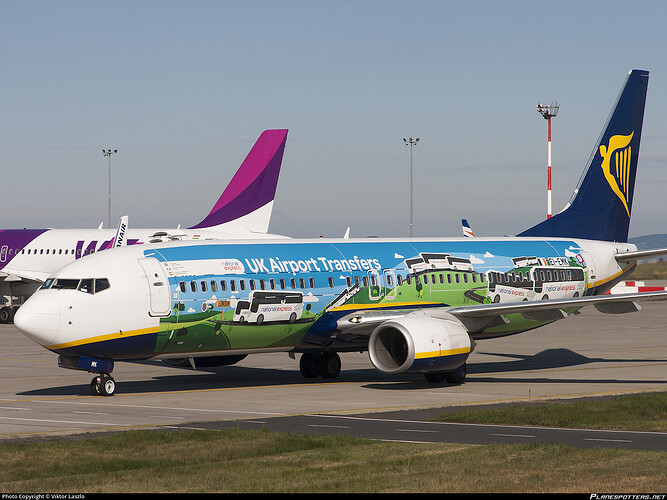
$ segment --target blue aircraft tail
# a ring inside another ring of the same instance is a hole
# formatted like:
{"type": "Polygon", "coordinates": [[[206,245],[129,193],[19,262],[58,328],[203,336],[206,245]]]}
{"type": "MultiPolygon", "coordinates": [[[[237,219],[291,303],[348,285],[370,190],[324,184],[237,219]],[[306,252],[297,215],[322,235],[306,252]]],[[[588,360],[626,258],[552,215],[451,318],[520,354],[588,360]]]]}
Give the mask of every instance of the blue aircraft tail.
{"type": "Polygon", "coordinates": [[[632,70],[629,74],[577,187],[570,202],[563,211],[517,235],[518,236],[553,237],[566,237],[623,242],[627,242],[643,120],[649,72],[641,70],[632,70]]]}

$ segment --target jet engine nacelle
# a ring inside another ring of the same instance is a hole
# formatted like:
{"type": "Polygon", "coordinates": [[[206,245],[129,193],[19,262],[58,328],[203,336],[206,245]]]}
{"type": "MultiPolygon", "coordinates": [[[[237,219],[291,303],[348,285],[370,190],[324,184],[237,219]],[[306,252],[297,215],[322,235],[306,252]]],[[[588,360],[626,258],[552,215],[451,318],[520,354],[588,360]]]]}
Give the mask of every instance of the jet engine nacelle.
{"type": "Polygon", "coordinates": [[[443,372],[455,370],[466,361],[473,349],[473,344],[464,325],[451,314],[441,313],[436,317],[427,315],[423,312],[416,312],[395,320],[389,320],[377,326],[370,336],[369,345],[369,355],[372,363],[380,372],[394,374],[408,372],[443,372]]]}

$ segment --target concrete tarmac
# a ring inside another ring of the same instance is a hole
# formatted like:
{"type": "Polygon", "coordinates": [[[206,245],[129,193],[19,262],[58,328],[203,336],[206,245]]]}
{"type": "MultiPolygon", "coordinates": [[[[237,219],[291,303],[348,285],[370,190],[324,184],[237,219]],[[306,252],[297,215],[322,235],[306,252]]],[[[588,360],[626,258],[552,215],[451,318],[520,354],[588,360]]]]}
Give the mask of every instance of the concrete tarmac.
{"type": "Polygon", "coordinates": [[[27,339],[12,325],[0,325],[0,440],[16,438],[170,426],[186,427],[191,423],[218,421],[262,421],[267,418],[295,415],[348,415],[372,414],[388,418],[415,420],[456,407],[603,396],[667,390],[667,303],[643,303],[641,312],[619,315],[603,314],[591,307],[583,308],[582,313],[529,332],[503,338],[481,341],[469,359],[466,383],[458,385],[428,383],[421,374],[385,375],[373,369],[366,353],[342,354],[343,371],[335,380],[305,379],[299,374],[298,357],[293,360],[283,353],[251,355],[236,365],[195,371],[170,367],[160,362],[138,364],[118,362],[113,373],[117,383],[117,393],[112,397],[91,396],[89,386],[93,374],[58,368],[56,355],[27,339]]]}

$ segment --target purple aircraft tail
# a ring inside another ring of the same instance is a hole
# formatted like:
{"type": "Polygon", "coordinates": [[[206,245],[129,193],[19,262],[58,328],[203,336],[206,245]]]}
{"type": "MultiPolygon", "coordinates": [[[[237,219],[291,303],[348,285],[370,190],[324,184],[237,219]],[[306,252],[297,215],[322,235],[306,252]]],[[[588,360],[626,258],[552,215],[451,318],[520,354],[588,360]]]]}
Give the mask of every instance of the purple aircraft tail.
{"type": "Polygon", "coordinates": [[[225,190],[211,211],[205,219],[189,229],[224,229],[236,228],[256,233],[267,233],[286,141],[288,129],[267,130],[262,133],[225,190]]]}

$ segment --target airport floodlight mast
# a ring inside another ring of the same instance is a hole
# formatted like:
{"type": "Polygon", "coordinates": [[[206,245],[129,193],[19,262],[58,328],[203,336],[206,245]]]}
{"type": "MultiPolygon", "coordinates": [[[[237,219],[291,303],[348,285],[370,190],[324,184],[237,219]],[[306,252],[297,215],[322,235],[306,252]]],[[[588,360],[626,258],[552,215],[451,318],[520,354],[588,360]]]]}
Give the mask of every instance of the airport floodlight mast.
{"type": "Polygon", "coordinates": [[[103,155],[109,158],[108,165],[108,174],[109,178],[108,193],[108,228],[111,228],[111,155],[116,153],[119,151],[116,149],[113,150],[109,149],[102,149],[103,155]]]}
{"type": "Polygon", "coordinates": [[[413,139],[411,136],[409,139],[403,138],[404,142],[406,146],[410,145],[410,237],[413,237],[413,151],[413,147],[416,146],[420,138],[413,139]]]}
{"type": "Polygon", "coordinates": [[[548,127],[547,168],[548,172],[547,193],[547,218],[551,218],[552,214],[551,203],[551,118],[557,115],[559,109],[559,105],[555,100],[549,105],[544,105],[538,102],[537,107],[538,112],[548,121],[548,127]]]}

